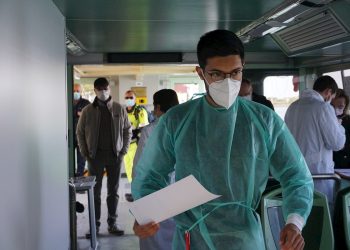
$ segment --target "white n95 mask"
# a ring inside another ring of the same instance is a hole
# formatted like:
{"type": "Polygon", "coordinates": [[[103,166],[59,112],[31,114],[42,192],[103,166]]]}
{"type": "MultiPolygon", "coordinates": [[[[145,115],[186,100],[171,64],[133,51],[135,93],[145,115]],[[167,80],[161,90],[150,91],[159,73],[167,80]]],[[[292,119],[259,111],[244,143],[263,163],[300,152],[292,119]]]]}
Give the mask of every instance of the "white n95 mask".
{"type": "Polygon", "coordinates": [[[105,101],[109,98],[110,94],[110,90],[96,90],[96,94],[97,98],[101,100],[101,101],[105,101]]]}
{"type": "Polygon", "coordinates": [[[217,104],[228,109],[230,108],[235,101],[238,95],[240,89],[241,83],[242,82],[238,80],[234,80],[230,78],[226,78],[222,81],[212,82],[209,86],[209,93],[212,98],[215,102],[217,104]]]}

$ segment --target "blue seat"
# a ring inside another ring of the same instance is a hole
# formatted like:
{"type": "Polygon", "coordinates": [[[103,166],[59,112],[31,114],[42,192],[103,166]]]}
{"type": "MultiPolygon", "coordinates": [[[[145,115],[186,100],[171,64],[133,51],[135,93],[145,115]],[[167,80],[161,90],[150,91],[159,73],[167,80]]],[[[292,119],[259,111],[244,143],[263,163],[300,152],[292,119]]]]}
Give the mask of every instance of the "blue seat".
{"type": "MultiPolygon", "coordinates": [[[[312,210],[305,226],[302,232],[305,242],[304,250],[313,250],[317,249],[324,250],[330,250],[334,249],[334,240],[332,224],[330,215],[326,196],[316,191],[314,193],[314,200],[312,210]]],[[[266,249],[271,250],[275,250],[279,249],[279,236],[281,231],[285,224],[285,219],[283,218],[282,205],[282,189],[278,188],[263,196],[261,206],[262,224],[265,240],[266,249]]]]}

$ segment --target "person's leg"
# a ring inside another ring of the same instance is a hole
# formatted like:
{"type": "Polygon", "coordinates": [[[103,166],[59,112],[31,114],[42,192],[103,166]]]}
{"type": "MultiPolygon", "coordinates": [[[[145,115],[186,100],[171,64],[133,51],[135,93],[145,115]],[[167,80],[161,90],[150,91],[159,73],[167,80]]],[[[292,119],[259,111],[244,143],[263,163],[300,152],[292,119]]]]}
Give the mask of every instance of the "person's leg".
{"type": "MultiPolygon", "coordinates": [[[[137,147],[137,146],[136,142],[130,144],[127,155],[125,157],[125,168],[128,179],[129,182],[133,182],[132,181],[133,161],[136,153],[137,147]]],[[[134,201],[133,197],[131,193],[125,193],[125,199],[130,202],[132,202],[134,201]]]]}
{"type": "Polygon", "coordinates": [[[119,198],[118,191],[119,186],[120,172],[122,160],[118,158],[113,161],[113,164],[109,164],[106,166],[107,174],[107,197],[108,217],[107,222],[109,226],[108,230],[109,230],[110,233],[113,233],[117,235],[123,235],[124,231],[118,228],[116,224],[117,212],[117,207],[119,198]]]}
{"type": "Polygon", "coordinates": [[[79,176],[83,176],[84,172],[85,164],[86,160],[85,157],[83,157],[78,146],[77,147],[77,174],[78,178],[79,176]]]}
{"type": "Polygon", "coordinates": [[[136,142],[130,143],[128,151],[124,158],[124,162],[126,174],[129,182],[131,183],[132,179],[132,174],[133,162],[135,154],[136,154],[137,146],[136,142]]]}
{"type": "Polygon", "coordinates": [[[92,176],[96,176],[96,183],[94,187],[94,196],[95,216],[97,229],[98,229],[101,223],[100,224],[101,210],[101,192],[102,182],[104,170],[104,166],[100,161],[94,160],[88,160],[88,165],[89,175],[92,176]]]}

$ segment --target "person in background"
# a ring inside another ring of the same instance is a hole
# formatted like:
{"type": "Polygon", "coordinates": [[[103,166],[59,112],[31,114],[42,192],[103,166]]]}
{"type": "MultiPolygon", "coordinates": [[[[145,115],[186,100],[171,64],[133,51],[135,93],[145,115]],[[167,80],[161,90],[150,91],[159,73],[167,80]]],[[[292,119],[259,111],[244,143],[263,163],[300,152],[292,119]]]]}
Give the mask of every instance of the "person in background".
{"type": "Polygon", "coordinates": [[[349,98],[348,96],[343,89],[338,89],[335,97],[332,101],[331,103],[335,110],[336,115],[338,119],[338,120],[344,128],[345,130],[346,140],[344,148],[338,151],[334,151],[333,154],[333,159],[335,166],[335,168],[350,168],[350,117],[348,113],[349,102],[349,98]]]}
{"type": "MultiPolygon", "coordinates": [[[[73,91],[73,128],[75,132],[76,130],[79,118],[84,107],[91,103],[86,99],[82,98],[82,86],[79,84],[74,84],[73,91]]],[[[81,154],[77,141],[76,133],[74,133],[74,146],[76,150],[77,162],[76,173],[76,177],[83,176],[84,172],[85,164],[86,160],[82,154],[81,154]]]]}
{"type": "MultiPolygon", "coordinates": [[[[158,123],[159,118],[164,114],[171,108],[179,104],[178,98],[176,92],[171,89],[163,89],[158,91],[153,95],[154,115],[156,116],[156,120],[143,128],[141,134],[134,160],[133,178],[137,174],[137,170],[135,167],[142,153],[148,138],[158,123]]],[[[156,250],[171,249],[173,236],[175,231],[175,221],[171,218],[160,223],[160,229],[154,236],[142,239],[140,239],[140,250],[156,250]]],[[[173,173],[169,177],[169,184],[173,183],[174,179],[173,173]]],[[[137,235],[139,228],[136,222],[134,225],[134,230],[137,235]]]]}
{"type": "MultiPolygon", "coordinates": [[[[280,249],[303,249],[304,243],[301,231],[311,210],[313,198],[313,184],[311,176],[303,157],[295,141],[283,122],[275,112],[256,103],[237,97],[240,88],[244,63],[244,48],[242,42],[233,32],[226,30],[215,30],[205,34],[201,37],[197,46],[198,65],[196,69],[198,75],[204,82],[207,92],[205,96],[174,107],[162,116],[148,140],[136,168],[136,175],[131,184],[133,196],[138,199],[166,187],[169,174],[175,171],[176,181],[192,175],[210,192],[221,196],[214,200],[201,205],[175,216],[176,228],[173,240],[172,249],[184,249],[189,246],[191,250],[210,249],[264,249],[265,245],[259,215],[255,212],[269,177],[269,171],[281,184],[283,191],[283,212],[286,223],[280,232],[280,249]],[[190,242],[185,240],[185,232],[188,237],[190,242]]],[[[159,230],[159,224],[152,222],[145,225],[136,224],[138,230],[134,232],[141,238],[152,236],[159,230]]]]}
{"type": "Polygon", "coordinates": [[[329,76],[320,76],[315,82],[312,89],[307,89],[302,92],[300,99],[292,103],[287,110],[285,117],[285,122],[296,140],[304,156],[308,166],[312,174],[321,174],[334,173],[333,151],[337,151],[342,149],[345,143],[345,130],[339,123],[335,114],[334,108],[330,104],[331,100],[335,97],[338,88],[334,79],[329,76]]]}
{"type": "Polygon", "coordinates": [[[259,103],[268,107],[274,110],[273,104],[272,104],[270,100],[268,100],[265,96],[256,94],[253,90],[253,87],[251,83],[248,79],[244,78],[243,77],[241,84],[239,95],[240,96],[245,99],[259,103]]]}
{"type": "Polygon", "coordinates": [[[89,175],[96,176],[96,183],[94,187],[94,199],[96,222],[96,229],[99,233],[101,210],[101,191],[104,169],[107,171],[107,201],[108,216],[107,220],[109,233],[119,236],[123,235],[124,231],[116,224],[117,212],[117,207],[119,198],[118,193],[121,166],[124,156],[127,152],[131,138],[131,126],[124,108],[118,103],[113,100],[110,94],[110,90],[109,83],[106,78],[97,78],[94,83],[94,89],[96,96],[93,102],[83,109],[82,113],[77,126],[77,137],[79,146],[82,154],[88,161],[88,165],[89,175]]]}
{"type": "Polygon", "coordinates": [[[292,79],[293,89],[294,92],[298,92],[299,91],[300,83],[300,77],[297,75],[293,75],[292,79]]]}
{"type": "MultiPolygon", "coordinates": [[[[132,127],[132,136],[130,146],[126,155],[125,156],[124,161],[126,174],[129,182],[133,181],[132,180],[132,176],[133,162],[134,158],[137,148],[138,141],[140,137],[141,131],[142,128],[149,124],[147,110],[141,106],[136,104],[136,94],[133,90],[128,90],[125,94],[125,102],[127,114],[132,127]]],[[[127,201],[132,202],[133,200],[131,193],[125,193],[125,197],[127,201]]]]}
{"type": "MultiPolygon", "coordinates": [[[[300,99],[292,103],[288,108],[285,117],[285,121],[299,146],[304,156],[311,173],[315,175],[320,174],[334,174],[333,151],[341,150],[344,146],[345,142],[345,130],[338,121],[333,107],[329,104],[335,96],[338,89],[336,82],[331,76],[321,76],[315,82],[312,89],[307,89],[302,92],[300,99]]],[[[330,180],[314,180],[315,190],[319,191],[327,196],[330,210],[332,216],[334,203],[334,182],[330,180]]]]}

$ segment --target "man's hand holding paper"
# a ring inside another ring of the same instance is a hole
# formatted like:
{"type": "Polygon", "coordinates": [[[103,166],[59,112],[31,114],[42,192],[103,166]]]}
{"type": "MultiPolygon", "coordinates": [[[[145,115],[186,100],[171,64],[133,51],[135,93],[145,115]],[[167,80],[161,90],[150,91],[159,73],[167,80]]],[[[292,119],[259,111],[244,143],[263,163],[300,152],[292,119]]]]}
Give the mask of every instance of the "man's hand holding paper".
{"type": "Polygon", "coordinates": [[[145,225],[151,222],[158,223],[209,201],[220,197],[220,195],[216,195],[209,192],[197,181],[193,175],[187,176],[189,177],[184,178],[169,186],[135,201],[129,205],[129,209],[135,218],[139,225],[145,225]]]}

